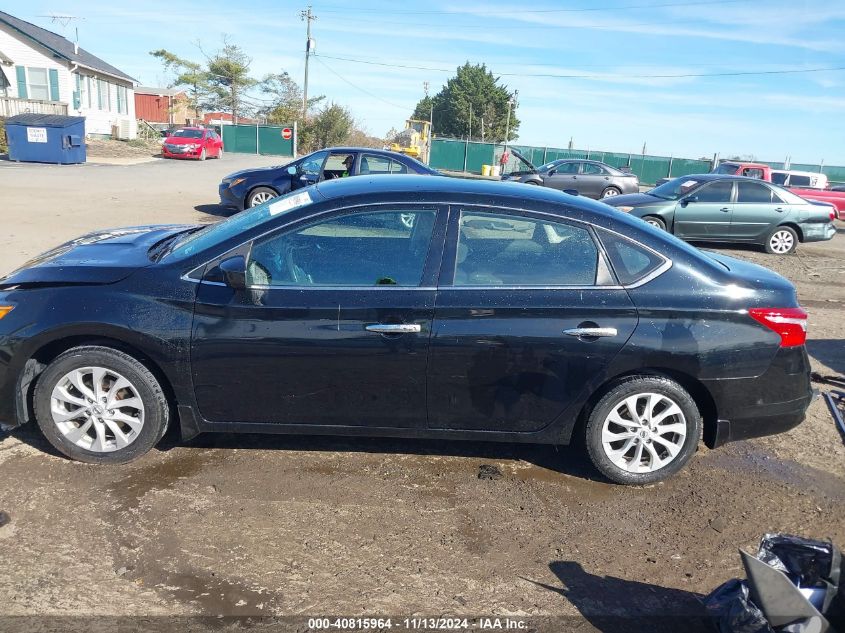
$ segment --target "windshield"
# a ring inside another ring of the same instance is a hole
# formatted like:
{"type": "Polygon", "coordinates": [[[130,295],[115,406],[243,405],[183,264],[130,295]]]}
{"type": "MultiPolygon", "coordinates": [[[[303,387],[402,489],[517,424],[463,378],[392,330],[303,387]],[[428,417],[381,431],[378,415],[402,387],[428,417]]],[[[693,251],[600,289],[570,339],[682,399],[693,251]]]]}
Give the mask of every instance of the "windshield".
{"type": "Polygon", "coordinates": [[[739,166],[735,164],[731,163],[722,163],[711,173],[723,174],[727,174],[731,175],[736,174],[739,166]]]}
{"type": "Polygon", "coordinates": [[[705,181],[682,177],[670,181],[659,186],[647,192],[649,195],[668,200],[676,200],[688,194],[703,183],[705,181]]]}
{"type": "Polygon", "coordinates": [[[175,137],[188,138],[200,139],[203,135],[203,130],[184,129],[180,129],[175,131],[171,136],[175,137]]]}
{"type": "Polygon", "coordinates": [[[311,203],[318,195],[315,187],[309,187],[304,189],[300,189],[238,213],[223,221],[209,225],[198,231],[181,236],[179,240],[170,245],[168,255],[180,258],[190,256],[226,241],[231,238],[258,226],[276,216],[280,214],[311,203]]]}

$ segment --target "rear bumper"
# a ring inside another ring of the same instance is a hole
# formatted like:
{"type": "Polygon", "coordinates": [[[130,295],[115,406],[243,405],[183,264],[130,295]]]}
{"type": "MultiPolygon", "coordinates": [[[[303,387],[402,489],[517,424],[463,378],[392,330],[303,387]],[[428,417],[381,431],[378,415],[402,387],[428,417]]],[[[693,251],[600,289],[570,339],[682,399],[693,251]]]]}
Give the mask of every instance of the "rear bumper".
{"type": "Polygon", "coordinates": [[[713,398],[718,420],[705,431],[705,443],[712,448],[734,441],[782,433],[795,427],[803,421],[806,410],[816,395],[810,381],[810,366],[805,347],[779,348],[766,372],[758,377],[707,381],[703,381],[713,398]]]}
{"type": "Polygon", "coordinates": [[[801,227],[803,235],[803,241],[807,242],[824,241],[832,239],[836,233],[836,229],[831,221],[828,223],[812,223],[802,224],[801,227]]]}
{"type": "Polygon", "coordinates": [[[814,391],[808,397],[789,402],[769,405],[768,410],[760,410],[752,417],[741,418],[730,420],[719,419],[705,434],[704,441],[709,448],[716,448],[730,442],[778,434],[791,430],[800,424],[805,418],[806,409],[818,393],[814,391]]]}

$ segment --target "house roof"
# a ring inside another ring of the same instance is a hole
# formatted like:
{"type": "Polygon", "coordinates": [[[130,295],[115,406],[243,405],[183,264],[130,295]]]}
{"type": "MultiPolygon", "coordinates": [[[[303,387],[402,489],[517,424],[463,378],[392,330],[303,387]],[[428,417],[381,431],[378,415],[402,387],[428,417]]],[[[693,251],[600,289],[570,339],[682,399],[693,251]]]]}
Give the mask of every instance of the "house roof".
{"type": "Polygon", "coordinates": [[[134,90],[135,94],[157,95],[168,96],[177,96],[184,93],[184,90],[176,88],[153,87],[145,86],[137,86],[134,90]]]}
{"type": "Polygon", "coordinates": [[[15,17],[0,10],[0,25],[4,24],[25,37],[43,46],[53,52],[55,56],[73,62],[90,69],[122,79],[136,83],[135,79],[90,53],[81,48],[74,51],[74,43],[62,36],[15,17]]]}

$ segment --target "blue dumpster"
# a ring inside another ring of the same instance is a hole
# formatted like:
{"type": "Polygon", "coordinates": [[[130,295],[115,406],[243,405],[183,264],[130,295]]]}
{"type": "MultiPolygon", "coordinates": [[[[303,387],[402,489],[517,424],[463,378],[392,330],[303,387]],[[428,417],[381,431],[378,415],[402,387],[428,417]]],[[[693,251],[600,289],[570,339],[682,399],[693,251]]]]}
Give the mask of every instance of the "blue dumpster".
{"type": "Polygon", "coordinates": [[[10,160],[17,161],[65,164],[84,163],[86,159],[84,117],[36,114],[21,114],[5,119],[6,131],[8,142],[10,160]]]}

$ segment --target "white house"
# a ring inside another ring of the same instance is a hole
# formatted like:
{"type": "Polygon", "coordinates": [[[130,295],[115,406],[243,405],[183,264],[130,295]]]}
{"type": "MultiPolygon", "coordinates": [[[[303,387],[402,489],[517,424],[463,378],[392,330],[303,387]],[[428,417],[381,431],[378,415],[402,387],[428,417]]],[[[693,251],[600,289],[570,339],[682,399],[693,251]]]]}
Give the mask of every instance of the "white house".
{"type": "Polygon", "coordinates": [[[84,116],[86,135],[110,137],[115,126],[120,138],[133,139],[137,134],[134,92],[136,80],[76,45],[62,36],[0,11],[0,117],[27,112],[84,116]]]}

